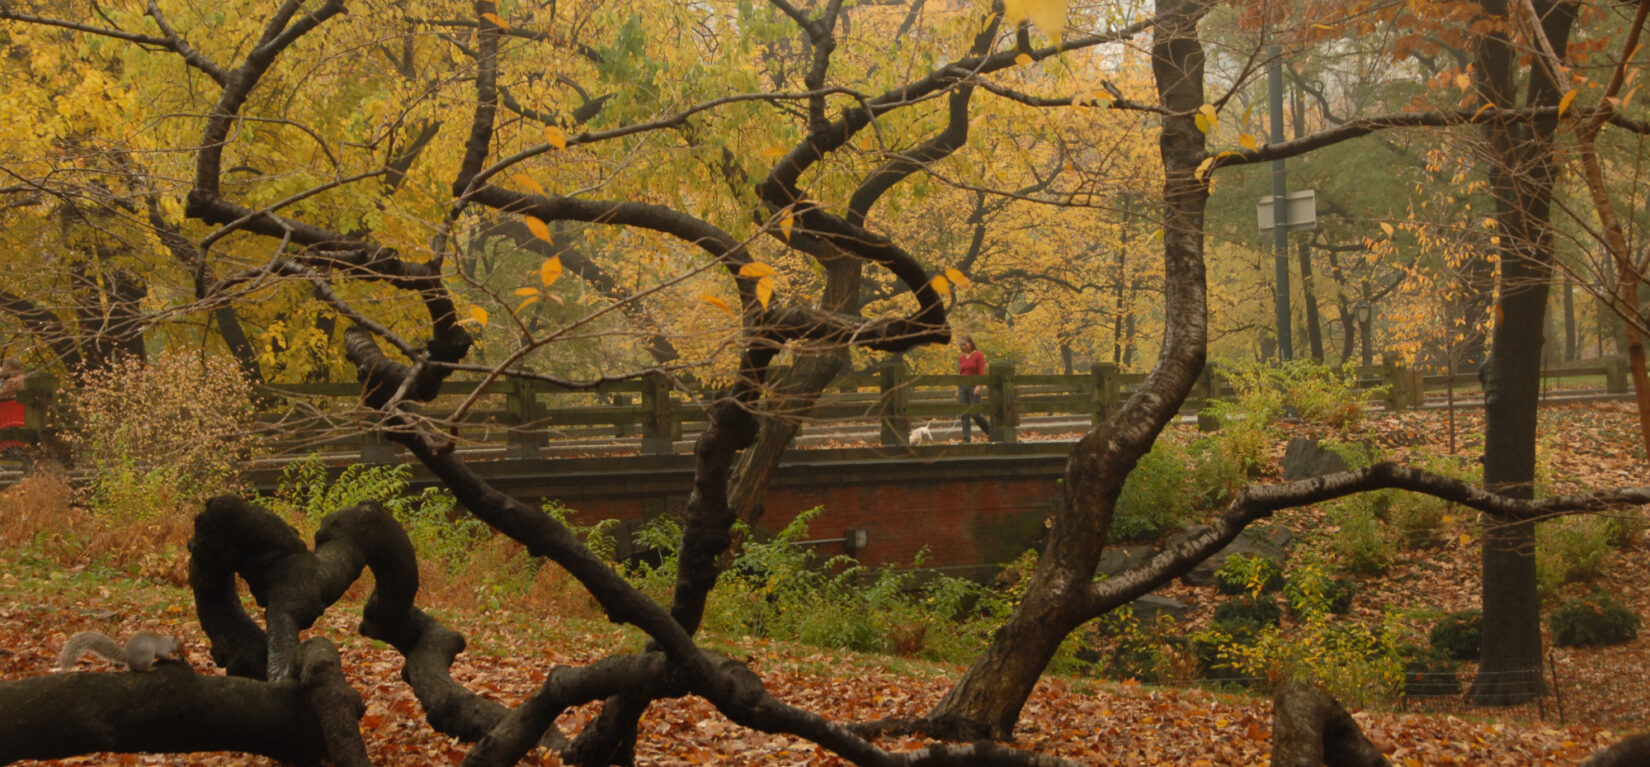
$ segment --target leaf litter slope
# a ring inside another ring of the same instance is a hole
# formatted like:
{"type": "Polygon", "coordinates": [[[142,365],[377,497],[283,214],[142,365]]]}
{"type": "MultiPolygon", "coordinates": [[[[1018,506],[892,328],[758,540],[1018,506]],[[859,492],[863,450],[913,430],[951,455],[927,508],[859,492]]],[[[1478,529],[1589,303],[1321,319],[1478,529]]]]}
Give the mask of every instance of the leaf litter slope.
{"type": "MultiPolygon", "coordinates": [[[[1046,678],[1026,706],[1015,745],[1099,765],[1254,765],[1268,761],[1271,705],[1264,699],[1082,679],[1046,678]]],[[[114,585],[89,573],[54,573],[7,550],[0,590],[0,679],[46,674],[56,648],[72,632],[90,628],[121,635],[144,629],[180,634],[198,671],[215,674],[185,590],[143,581],[114,585]]],[[[921,715],[940,699],[961,668],[739,638],[723,640],[721,649],[748,661],[781,699],[841,721],[921,715]]],[[[1358,722],[1398,765],[1570,765],[1620,738],[1622,733],[1578,722],[1623,720],[1607,712],[1570,711],[1567,725],[1535,721],[1495,722],[1476,717],[1358,712],[1358,722]]],[[[621,643],[637,644],[599,623],[502,610],[461,612],[444,618],[472,637],[471,648],[454,666],[454,676],[481,693],[511,705],[532,693],[553,664],[585,662],[621,643]]],[[[315,630],[341,643],[346,673],[368,702],[362,728],[370,752],[379,764],[444,765],[460,761],[467,746],[430,731],[409,688],[400,679],[401,657],[354,635],[351,605],[340,605],[315,630]]],[[[799,739],[749,731],[724,719],[701,699],[658,702],[644,719],[638,753],[641,764],[832,765],[846,763],[799,739]]],[[[1646,468],[1632,441],[1632,413],[1612,406],[1578,406],[1544,413],[1544,446],[1555,491],[1643,483],[1646,468]]],[[[1420,589],[1438,595],[1444,608],[1470,607],[1476,600],[1473,542],[1454,539],[1425,553],[1428,563],[1402,562],[1383,580],[1366,582],[1363,603],[1378,605],[1420,589]]],[[[1598,584],[1626,597],[1642,613],[1650,603],[1650,572],[1643,539],[1610,562],[1598,584]]],[[[1411,413],[1370,422],[1369,435],[1397,451],[1444,433],[1437,413],[1411,413]]],[[[45,764],[273,764],[238,754],[92,755],[45,764]]],[[[1621,646],[1563,654],[1559,666],[1650,669],[1645,639],[1621,646]]],[[[573,733],[593,718],[594,704],[565,713],[559,725],[573,733]]],[[[1463,413],[1457,427],[1465,452],[1482,429],[1474,414],[1463,413]]],[[[920,749],[921,738],[885,739],[892,749],[920,749]]],[[[119,672],[107,664],[88,660],[77,673],[119,672]]],[[[560,761],[540,750],[527,763],[553,766],[560,761]]],[[[1622,706],[1637,706],[1643,697],[1623,691],[1622,706]]],[[[1302,523],[1316,512],[1302,509],[1302,523]]]]}

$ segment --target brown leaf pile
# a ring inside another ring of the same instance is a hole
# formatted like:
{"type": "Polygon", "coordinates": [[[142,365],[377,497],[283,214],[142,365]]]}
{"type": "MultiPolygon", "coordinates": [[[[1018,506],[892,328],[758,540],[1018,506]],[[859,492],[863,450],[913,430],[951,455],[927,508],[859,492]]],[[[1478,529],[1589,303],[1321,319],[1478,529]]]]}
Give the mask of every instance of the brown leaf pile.
{"type": "MultiPolygon", "coordinates": [[[[1014,745],[1098,765],[1251,765],[1267,763],[1270,745],[1270,704],[1266,699],[1079,679],[1049,678],[1041,684],[1025,708],[1014,745]]],[[[1647,640],[1623,646],[1555,654],[1564,689],[1600,689],[1609,705],[1591,709],[1579,697],[1566,700],[1566,721],[1491,721],[1475,716],[1357,712],[1358,723],[1398,766],[1572,765],[1625,735],[1604,728],[1641,726],[1647,640]]],[[[0,552],[0,654],[0,680],[45,673],[66,635],[89,627],[120,636],[143,628],[181,635],[198,672],[215,673],[184,591],[159,587],[95,588],[88,592],[44,588],[11,566],[15,551],[0,552]]],[[[919,716],[936,703],[963,669],[804,648],[751,639],[722,640],[723,650],[749,662],[781,700],[840,721],[919,716]]],[[[455,665],[454,676],[474,690],[511,705],[533,692],[553,664],[582,662],[638,641],[591,622],[507,611],[469,611],[442,618],[471,637],[471,648],[455,665]]],[[[449,765],[460,761],[467,746],[430,730],[410,689],[398,678],[402,659],[393,651],[354,636],[351,606],[341,605],[314,630],[341,643],[345,670],[368,703],[362,731],[376,763],[401,765],[449,765]]],[[[638,750],[639,763],[657,765],[835,765],[847,763],[797,738],[749,731],[726,720],[700,698],[657,702],[644,719],[638,750]]],[[[1645,462],[1632,442],[1631,414],[1611,407],[1580,406],[1544,415],[1553,484],[1566,490],[1647,483],[1645,462]]],[[[1359,601],[1374,618],[1382,606],[1421,592],[1447,610],[1476,604],[1476,548],[1471,541],[1456,540],[1400,563],[1386,579],[1363,583],[1359,601]]],[[[1622,595],[1643,614],[1650,614],[1650,546],[1643,543],[1613,559],[1598,585],[1622,595]]],[[[1372,421],[1369,433],[1388,446],[1414,445],[1443,433],[1437,413],[1408,413],[1372,421]]],[[[268,764],[237,754],[185,755],[97,755],[51,764],[268,764]]],[[[594,703],[566,713],[558,724],[571,734],[587,724],[597,711],[594,703]]],[[[1458,425],[1463,448],[1482,427],[1464,412],[1458,425]]],[[[896,751],[925,746],[918,738],[889,738],[881,744],[896,751]]],[[[87,660],[76,673],[125,673],[87,660]]],[[[528,764],[557,765],[560,760],[542,751],[531,755],[528,764]]]]}

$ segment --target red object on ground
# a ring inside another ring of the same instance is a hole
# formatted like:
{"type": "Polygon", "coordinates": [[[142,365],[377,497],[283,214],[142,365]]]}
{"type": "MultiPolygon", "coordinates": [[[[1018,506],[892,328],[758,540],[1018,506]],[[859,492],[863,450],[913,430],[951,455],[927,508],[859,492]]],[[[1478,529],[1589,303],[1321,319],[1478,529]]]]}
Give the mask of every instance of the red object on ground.
{"type": "Polygon", "coordinates": [[[23,403],[13,400],[0,400],[0,428],[19,428],[25,425],[25,407],[23,403]]]}
{"type": "MultiPolygon", "coordinates": [[[[22,428],[25,424],[25,407],[23,403],[13,400],[0,400],[0,428],[22,428]]],[[[24,443],[12,440],[0,440],[0,450],[16,447],[23,447],[24,443]]]]}

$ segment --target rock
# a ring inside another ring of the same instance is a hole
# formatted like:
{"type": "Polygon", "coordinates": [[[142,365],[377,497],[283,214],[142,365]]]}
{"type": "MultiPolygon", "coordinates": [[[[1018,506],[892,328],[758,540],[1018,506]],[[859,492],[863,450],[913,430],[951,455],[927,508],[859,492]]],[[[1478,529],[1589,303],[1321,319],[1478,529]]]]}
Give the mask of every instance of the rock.
{"type": "Polygon", "coordinates": [[[1149,594],[1134,600],[1130,603],[1136,618],[1141,626],[1148,628],[1155,625],[1158,615],[1167,615],[1177,622],[1184,621],[1190,609],[1189,605],[1174,599],[1153,594],[1149,594]]]}
{"type": "MultiPolygon", "coordinates": [[[[1281,538],[1284,544],[1290,539],[1287,529],[1281,535],[1276,531],[1282,527],[1274,529],[1271,540],[1249,535],[1240,535],[1232,542],[1181,577],[1183,583],[1194,586],[1212,585],[1214,572],[1223,566],[1227,558],[1233,555],[1259,556],[1272,560],[1282,567],[1288,559],[1288,550],[1274,540],[1281,538]]],[[[1198,525],[1184,528],[1166,541],[1165,548],[1172,546],[1184,539],[1207,530],[1207,526],[1198,525]]]]}
{"type": "Polygon", "coordinates": [[[1150,546],[1138,545],[1128,546],[1109,547],[1103,550],[1097,569],[1098,573],[1108,576],[1113,576],[1126,571],[1144,562],[1157,553],[1156,549],[1150,546]]]}
{"type": "Polygon", "coordinates": [[[1323,447],[1318,440],[1305,437],[1298,437],[1290,439],[1280,465],[1282,476],[1285,480],[1302,480],[1348,470],[1348,465],[1340,455],[1323,447]]]}

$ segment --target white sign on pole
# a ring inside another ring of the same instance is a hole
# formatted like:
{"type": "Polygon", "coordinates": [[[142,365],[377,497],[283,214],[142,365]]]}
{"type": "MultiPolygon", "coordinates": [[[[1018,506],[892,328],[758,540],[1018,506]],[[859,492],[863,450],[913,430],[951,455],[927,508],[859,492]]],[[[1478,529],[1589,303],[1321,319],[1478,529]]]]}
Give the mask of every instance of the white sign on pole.
{"type": "MultiPolygon", "coordinates": [[[[1285,212],[1286,230],[1316,229],[1315,190],[1305,190],[1287,194],[1285,212]]],[[[1259,198],[1257,205],[1257,213],[1260,232],[1272,232],[1274,222],[1273,211],[1274,198],[1270,195],[1259,198]]]]}

